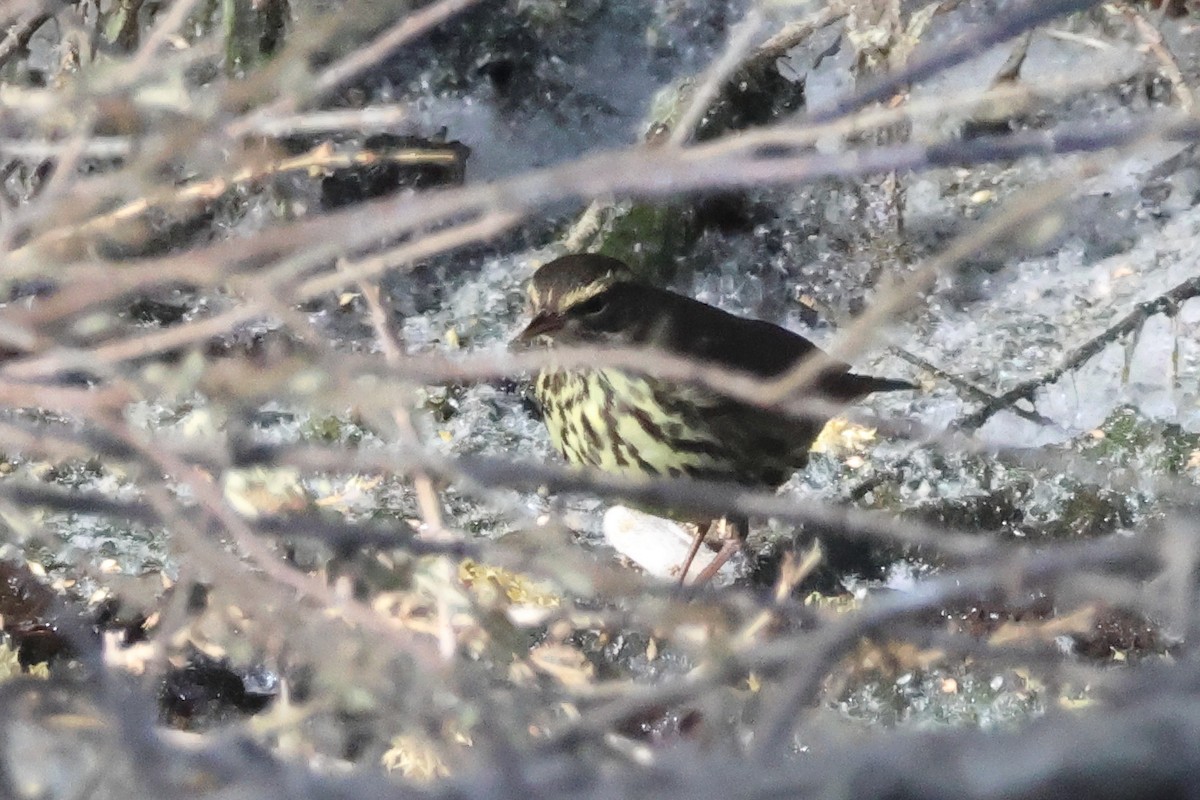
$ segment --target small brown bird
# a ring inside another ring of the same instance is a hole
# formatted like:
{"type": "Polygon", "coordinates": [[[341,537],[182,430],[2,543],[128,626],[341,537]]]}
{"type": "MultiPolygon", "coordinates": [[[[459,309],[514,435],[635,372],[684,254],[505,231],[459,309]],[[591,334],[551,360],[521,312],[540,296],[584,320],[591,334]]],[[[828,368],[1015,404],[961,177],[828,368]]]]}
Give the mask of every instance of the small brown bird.
{"type": "MultiPolygon", "coordinates": [[[[752,487],[777,487],[807,463],[809,448],[824,426],[825,419],[797,417],[747,404],[705,387],[682,384],[615,368],[544,370],[536,377],[535,393],[553,443],[569,462],[629,476],[680,476],[733,482],[752,487]]],[[[648,347],[763,378],[777,377],[820,350],[805,338],[769,322],[740,317],[679,294],[642,283],[622,261],[595,253],[559,257],[536,270],[528,289],[533,318],[516,341],[536,345],[586,345],[648,347]]],[[[834,362],[818,376],[810,395],[836,402],[850,402],[873,392],[912,389],[910,382],[850,374],[848,365],[834,362]]],[[[736,520],[719,554],[697,578],[697,584],[708,580],[736,550],[746,534],[746,520],[736,520]]],[[[681,583],[711,524],[701,528],[681,569],[681,583]]]]}

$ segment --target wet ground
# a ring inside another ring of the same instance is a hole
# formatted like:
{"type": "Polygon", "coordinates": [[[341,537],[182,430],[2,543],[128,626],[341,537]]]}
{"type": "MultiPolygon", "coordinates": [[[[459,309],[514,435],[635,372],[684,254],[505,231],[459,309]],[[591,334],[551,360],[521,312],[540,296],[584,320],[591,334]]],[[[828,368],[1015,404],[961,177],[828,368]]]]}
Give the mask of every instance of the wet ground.
{"type": "MultiPolygon", "coordinates": [[[[845,503],[964,531],[1054,543],[1144,529],[1160,520],[1174,491],[1200,481],[1200,299],[1159,308],[1031,394],[968,425],[971,416],[1016,385],[1041,378],[1144,304],[1200,275],[1200,164],[1192,147],[1158,142],[1116,154],[1055,156],[735,192],[712,204],[689,198],[654,208],[659,226],[637,229],[643,250],[668,254],[671,287],[728,310],[777,322],[824,344],[956,236],[1048,179],[1098,160],[1103,168],[1030,228],[975,254],[939,280],[917,307],[893,320],[854,363],[856,370],[916,380],[920,393],[875,396],[853,408],[854,427],[835,429],[810,464],[779,491],[798,500],[845,503]]],[[[498,4],[487,3],[372,73],[346,102],[406,100],[420,111],[401,135],[454,140],[471,149],[463,179],[469,185],[640,142],[654,120],[654,96],[676,79],[697,74],[723,49],[727,27],[742,16],[740,4],[538,4],[488,23],[498,4]]],[[[408,352],[500,353],[525,319],[523,283],[556,249],[582,209],[563,205],[489,246],[438,256],[384,281],[385,301],[408,352]]],[[[935,657],[927,648],[864,644],[843,684],[830,692],[825,710],[850,725],[1006,725],[1085,694],[1077,685],[1053,685],[1026,668],[935,657]]],[[[1149,115],[1183,103],[1126,16],[1101,8],[1037,30],[1020,78],[1049,95],[1004,125],[1030,131],[1149,115]],[[1061,90],[1073,78],[1087,86],[1061,90]]],[[[417,428],[430,449],[449,456],[490,455],[540,463],[557,458],[519,385],[425,386],[417,428]]],[[[798,95],[819,112],[872,72],[870,47],[852,44],[876,28],[861,21],[829,26],[792,50],[773,76],[787,86],[763,112],[767,121],[786,120],[798,95]]],[[[68,544],[31,549],[53,576],[79,561],[103,562],[106,572],[180,574],[166,535],[153,527],[129,528],[92,515],[48,515],[40,521],[68,544]]],[[[608,506],[593,498],[500,491],[487,504],[459,486],[443,495],[447,527],[490,539],[522,529],[554,512],[605,560],[601,520],[608,506]]],[[[250,475],[228,492],[251,504],[291,492],[357,519],[414,519],[418,504],[409,484],[336,475],[250,475]]],[[[1173,642],[1149,622],[1103,610],[1049,638],[1049,647],[1091,666],[1155,657],[1173,642]]],[[[912,548],[852,550],[818,588],[851,604],[869,595],[905,592],[942,566],[937,558],[912,548]]],[[[249,423],[256,441],[337,443],[367,450],[400,451],[347,410],[316,410],[272,403],[256,409],[249,423]]],[[[694,651],[685,645],[649,654],[649,639],[577,633],[570,641],[602,676],[655,681],[687,671],[694,651]]],[[[247,235],[265,222],[265,208],[327,202],[330,187],[302,178],[216,208],[199,238],[247,235]]],[[[140,402],[128,416],[149,431],[204,437],[229,421],[196,395],[140,402]]],[[[304,308],[310,320],[347,352],[378,352],[361,297],[326,297],[304,308]]],[[[909,101],[916,105],[988,86],[1014,47],[1010,42],[913,88],[909,101]]],[[[134,492],[125,476],[96,463],[67,469],[13,457],[10,472],[122,498],[134,492]]],[[[1053,604],[1033,610],[978,606],[944,609],[942,622],[986,639],[1007,623],[1036,627],[1054,617],[1053,604]]],[[[752,548],[763,561],[740,584],[763,592],[779,566],[775,557],[806,532],[775,520],[759,519],[752,529],[752,548]]],[[[987,12],[969,3],[931,18],[916,37],[915,59],[979,24],[987,12]]],[[[1192,20],[1162,20],[1163,36],[1189,87],[1197,85],[1200,61],[1192,20]]],[[[969,106],[920,116],[909,133],[921,142],[962,126],[969,106]]],[[[621,243],[647,206],[631,204],[614,217],[607,241],[621,243]]],[[[221,296],[184,293],[176,299],[184,317],[225,302],[221,296]]],[[[87,574],[73,588],[83,598],[100,584],[87,574]]],[[[818,143],[832,151],[857,144],[831,138],[818,143]]],[[[255,327],[243,336],[270,338],[273,329],[255,327]]]]}

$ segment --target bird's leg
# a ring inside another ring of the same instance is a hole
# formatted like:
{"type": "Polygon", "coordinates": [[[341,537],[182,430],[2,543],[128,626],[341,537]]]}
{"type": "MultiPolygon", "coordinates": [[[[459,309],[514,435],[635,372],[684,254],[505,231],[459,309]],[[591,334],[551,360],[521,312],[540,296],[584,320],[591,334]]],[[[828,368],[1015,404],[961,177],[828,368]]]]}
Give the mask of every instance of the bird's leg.
{"type": "Polygon", "coordinates": [[[721,548],[713,559],[701,572],[696,578],[692,586],[702,586],[712,579],[724,565],[742,546],[743,535],[738,529],[738,525],[734,520],[724,519],[726,527],[723,544],[721,548]]]}
{"type": "Polygon", "coordinates": [[[697,526],[697,531],[689,550],[679,569],[679,584],[684,585],[686,577],[699,550],[712,527],[715,521],[711,521],[697,526]]]}

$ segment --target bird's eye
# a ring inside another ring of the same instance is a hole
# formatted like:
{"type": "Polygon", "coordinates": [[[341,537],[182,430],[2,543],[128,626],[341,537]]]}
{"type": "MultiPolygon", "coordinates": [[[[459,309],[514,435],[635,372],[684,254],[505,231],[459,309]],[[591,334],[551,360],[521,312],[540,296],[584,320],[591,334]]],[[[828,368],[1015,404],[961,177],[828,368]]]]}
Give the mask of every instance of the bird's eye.
{"type": "Polygon", "coordinates": [[[576,309],[580,314],[592,316],[602,313],[607,307],[607,300],[601,295],[597,295],[577,305],[576,309]]]}

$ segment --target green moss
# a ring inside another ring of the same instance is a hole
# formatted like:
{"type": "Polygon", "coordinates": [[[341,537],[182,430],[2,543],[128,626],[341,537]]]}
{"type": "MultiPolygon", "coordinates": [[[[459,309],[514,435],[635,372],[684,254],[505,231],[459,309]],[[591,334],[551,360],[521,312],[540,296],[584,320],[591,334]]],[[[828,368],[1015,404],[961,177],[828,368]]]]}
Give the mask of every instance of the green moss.
{"type": "Polygon", "coordinates": [[[928,670],[914,670],[898,676],[890,676],[858,685],[842,696],[838,703],[839,710],[849,718],[877,725],[925,728],[942,725],[996,727],[1012,726],[1044,713],[1045,701],[1036,681],[1025,681],[1015,670],[1003,675],[977,675],[961,667],[941,667],[928,670]],[[949,678],[955,689],[947,692],[944,688],[949,678]]]}
{"type": "Polygon", "coordinates": [[[39,678],[49,679],[49,666],[45,663],[32,664],[26,669],[21,666],[18,653],[8,636],[4,635],[0,640],[0,684],[24,675],[28,675],[39,678]]]}
{"type": "Polygon", "coordinates": [[[1023,487],[1010,483],[986,494],[952,498],[916,509],[915,517],[923,521],[954,529],[985,532],[998,531],[1011,531],[1018,528],[1024,517],[1023,487]]]}
{"type": "Polygon", "coordinates": [[[1127,406],[1116,409],[1098,429],[1100,435],[1088,435],[1079,446],[1080,453],[1117,466],[1133,466],[1149,474],[1178,474],[1185,468],[1193,453],[1200,449],[1200,436],[1183,430],[1180,426],[1146,418],[1137,409],[1127,406]]]}
{"type": "Polygon", "coordinates": [[[253,3],[242,0],[222,0],[220,11],[221,26],[225,37],[226,72],[234,76],[245,74],[264,63],[276,52],[283,38],[286,18],[286,4],[281,0],[267,0],[253,3]]]}
{"type": "Polygon", "coordinates": [[[599,252],[619,259],[629,264],[651,283],[658,285],[667,284],[674,276],[678,257],[687,250],[699,234],[693,211],[688,207],[676,204],[625,203],[609,208],[597,238],[603,241],[599,252]]]}
{"type": "Polygon", "coordinates": [[[1093,439],[1094,443],[1093,447],[1083,446],[1082,451],[1091,452],[1125,463],[1137,451],[1145,448],[1151,444],[1152,440],[1148,426],[1134,408],[1122,407],[1114,410],[1107,420],[1098,429],[1103,436],[1093,439]]]}
{"type": "Polygon", "coordinates": [[[137,47],[139,39],[139,24],[138,15],[145,0],[120,0],[120,2],[113,4],[109,12],[101,15],[105,39],[111,44],[115,45],[127,52],[131,51],[137,47]]]}
{"type": "Polygon", "coordinates": [[[439,423],[446,423],[458,414],[465,389],[460,386],[443,386],[427,388],[423,407],[430,412],[434,420],[439,423]]]}
{"type": "Polygon", "coordinates": [[[346,419],[333,415],[310,418],[302,427],[302,436],[306,439],[329,443],[342,443],[352,445],[358,445],[363,439],[364,431],[355,421],[346,419]]]}
{"type": "Polygon", "coordinates": [[[1057,518],[1048,522],[1043,529],[1043,535],[1052,538],[1093,538],[1110,533],[1121,527],[1131,525],[1135,508],[1126,494],[1092,485],[1081,485],[1067,497],[1057,518]]]}

